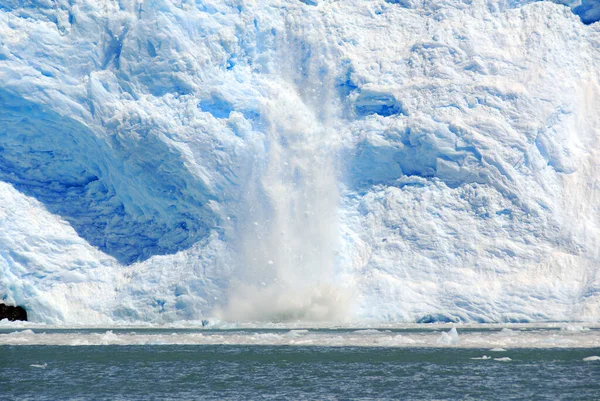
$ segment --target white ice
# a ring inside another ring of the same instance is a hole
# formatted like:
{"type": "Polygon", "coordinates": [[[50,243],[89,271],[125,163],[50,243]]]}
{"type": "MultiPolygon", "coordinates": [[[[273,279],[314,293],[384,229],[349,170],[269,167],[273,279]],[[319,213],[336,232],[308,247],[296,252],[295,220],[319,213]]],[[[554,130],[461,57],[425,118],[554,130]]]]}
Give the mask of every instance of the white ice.
{"type": "MultiPolygon", "coordinates": [[[[499,331],[490,330],[474,331],[461,331],[460,342],[439,342],[440,332],[431,328],[414,325],[399,331],[397,327],[374,330],[355,330],[331,328],[286,330],[282,329],[218,328],[200,330],[188,328],[184,330],[157,327],[121,326],[108,329],[97,329],[91,332],[89,330],[73,327],[66,331],[64,326],[53,327],[48,326],[25,330],[5,331],[0,334],[0,345],[101,345],[204,344],[277,345],[300,346],[347,346],[457,348],[502,350],[522,348],[596,348],[600,346],[600,334],[598,329],[581,332],[569,332],[530,326],[517,337],[504,335],[499,331]]],[[[473,358],[487,360],[489,356],[473,358]]],[[[504,361],[506,357],[499,357],[494,359],[504,361]]],[[[595,361],[597,357],[590,357],[589,361],[595,361]]]]}
{"type": "MultiPolygon", "coordinates": [[[[568,3],[493,0],[323,1],[274,0],[250,1],[33,0],[4,2],[0,9],[0,295],[3,303],[23,305],[34,322],[65,325],[172,324],[210,320],[234,322],[333,322],[348,325],[418,322],[522,322],[567,321],[583,326],[600,320],[600,27],[596,0],[568,3]]],[[[497,335],[507,345],[541,337],[551,342],[575,337],[517,333],[497,335]]],[[[403,344],[420,338],[356,334],[357,338],[403,344]]],[[[475,340],[476,335],[461,333],[459,347],[475,340]]]]}
{"type": "Polygon", "coordinates": [[[442,332],[440,336],[437,341],[439,344],[443,344],[456,345],[459,343],[459,336],[457,331],[455,327],[453,327],[447,332],[442,332]]]}

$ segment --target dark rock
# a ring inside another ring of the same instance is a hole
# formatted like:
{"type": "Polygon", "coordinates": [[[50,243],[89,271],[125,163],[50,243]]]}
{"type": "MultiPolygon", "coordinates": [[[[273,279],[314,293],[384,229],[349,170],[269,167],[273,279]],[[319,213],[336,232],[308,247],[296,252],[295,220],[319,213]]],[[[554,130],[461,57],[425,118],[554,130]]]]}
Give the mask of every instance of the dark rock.
{"type": "Polygon", "coordinates": [[[5,319],[12,321],[27,321],[27,312],[23,307],[19,306],[14,306],[6,305],[0,302],[0,320],[5,319]]]}

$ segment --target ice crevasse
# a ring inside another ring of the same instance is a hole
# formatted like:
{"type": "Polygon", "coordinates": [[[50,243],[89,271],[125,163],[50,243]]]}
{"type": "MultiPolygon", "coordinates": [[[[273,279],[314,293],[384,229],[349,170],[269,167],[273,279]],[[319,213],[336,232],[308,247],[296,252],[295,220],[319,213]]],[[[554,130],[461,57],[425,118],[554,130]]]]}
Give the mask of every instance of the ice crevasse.
{"type": "Polygon", "coordinates": [[[596,321],[600,318],[600,41],[600,12],[597,2],[457,1],[193,0],[0,0],[0,300],[26,307],[31,320],[52,323],[168,322],[214,318],[231,321],[310,321],[473,322],[596,321]]]}

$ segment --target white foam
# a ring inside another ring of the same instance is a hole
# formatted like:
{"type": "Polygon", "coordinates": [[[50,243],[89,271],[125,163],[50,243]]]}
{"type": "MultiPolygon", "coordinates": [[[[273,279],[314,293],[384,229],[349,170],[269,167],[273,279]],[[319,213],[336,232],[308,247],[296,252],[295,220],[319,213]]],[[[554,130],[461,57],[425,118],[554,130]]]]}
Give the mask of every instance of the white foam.
{"type": "Polygon", "coordinates": [[[484,355],[481,357],[473,357],[469,359],[476,360],[487,360],[491,359],[491,357],[484,355]]]}
{"type": "Polygon", "coordinates": [[[30,367],[42,369],[46,369],[47,365],[47,363],[43,363],[45,364],[31,364],[30,367]]]}

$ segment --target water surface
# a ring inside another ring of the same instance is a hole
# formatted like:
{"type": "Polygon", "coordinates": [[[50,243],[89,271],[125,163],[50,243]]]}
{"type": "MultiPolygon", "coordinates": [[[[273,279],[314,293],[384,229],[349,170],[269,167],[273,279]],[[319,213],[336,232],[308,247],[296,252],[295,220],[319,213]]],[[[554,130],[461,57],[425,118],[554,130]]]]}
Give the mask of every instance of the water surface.
{"type": "Polygon", "coordinates": [[[38,329],[22,331],[0,330],[0,400],[8,400],[255,400],[285,399],[354,400],[384,399],[421,400],[600,400],[600,361],[588,358],[600,355],[600,345],[588,347],[598,341],[598,330],[570,331],[551,329],[528,329],[531,333],[483,329],[459,330],[458,344],[438,342],[444,330],[351,330],[347,329],[299,330],[268,329],[237,330],[111,329],[38,329]],[[384,344],[398,336],[398,347],[384,344]],[[514,345],[503,349],[491,347],[498,344],[514,345]],[[473,346],[483,341],[489,341],[486,347],[473,346]],[[312,345],[301,345],[300,341],[313,341],[312,345]]]}

